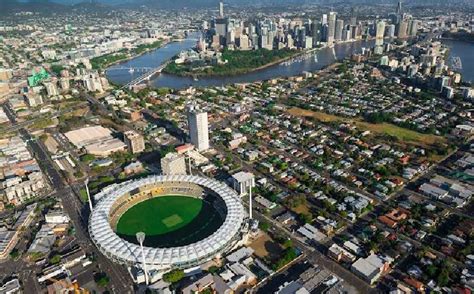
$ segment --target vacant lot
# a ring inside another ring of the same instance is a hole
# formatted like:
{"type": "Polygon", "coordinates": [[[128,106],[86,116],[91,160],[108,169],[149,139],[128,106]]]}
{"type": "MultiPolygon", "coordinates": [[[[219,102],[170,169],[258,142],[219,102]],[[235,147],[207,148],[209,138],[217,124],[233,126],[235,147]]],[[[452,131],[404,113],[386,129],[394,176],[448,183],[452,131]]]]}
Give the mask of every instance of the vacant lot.
{"type": "Polygon", "coordinates": [[[338,121],[346,123],[351,123],[358,127],[361,130],[365,131],[367,130],[376,135],[387,135],[395,137],[399,140],[408,143],[425,147],[427,147],[436,143],[446,143],[446,139],[439,136],[428,134],[424,134],[411,130],[399,127],[389,123],[384,123],[374,124],[366,122],[356,118],[354,119],[346,118],[321,112],[301,109],[302,108],[290,108],[287,112],[292,115],[302,117],[311,117],[323,122],[333,122],[338,121]]]}
{"type": "Polygon", "coordinates": [[[255,255],[261,258],[262,259],[267,259],[272,260],[280,255],[282,251],[282,249],[280,245],[272,240],[270,236],[266,233],[262,232],[257,239],[256,239],[251,243],[250,247],[255,251],[255,255]]]}

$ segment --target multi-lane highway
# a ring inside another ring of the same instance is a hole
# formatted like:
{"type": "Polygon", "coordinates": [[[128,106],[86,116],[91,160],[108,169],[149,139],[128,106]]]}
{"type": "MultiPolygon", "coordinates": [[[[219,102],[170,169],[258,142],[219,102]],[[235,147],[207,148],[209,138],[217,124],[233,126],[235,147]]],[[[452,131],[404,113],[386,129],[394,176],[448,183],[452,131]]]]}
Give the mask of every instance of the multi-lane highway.
{"type": "MultiPolygon", "coordinates": [[[[43,144],[30,135],[26,129],[23,128],[18,131],[22,137],[27,143],[30,150],[34,155],[55,191],[54,197],[60,199],[65,211],[70,217],[76,231],[75,236],[78,242],[84,251],[88,253],[93,253],[96,257],[100,270],[105,272],[110,278],[111,282],[109,288],[115,293],[133,293],[133,283],[129,274],[126,268],[118,264],[112,262],[100,253],[90,240],[87,232],[88,212],[86,207],[80,201],[75,189],[71,186],[65,183],[62,174],[56,169],[52,160],[43,144]]],[[[26,283],[29,283],[31,279],[27,279],[26,283]]]]}

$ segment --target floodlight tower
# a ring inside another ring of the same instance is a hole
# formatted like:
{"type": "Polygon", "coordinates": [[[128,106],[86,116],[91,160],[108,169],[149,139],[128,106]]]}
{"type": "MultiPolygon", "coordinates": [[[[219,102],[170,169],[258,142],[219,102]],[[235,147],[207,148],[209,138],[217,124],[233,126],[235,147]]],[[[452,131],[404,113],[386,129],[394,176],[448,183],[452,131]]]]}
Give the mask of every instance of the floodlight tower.
{"type": "Polygon", "coordinates": [[[87,178],[85,182],[85,186],[88,199],[88,201],[91,214],[93,210],[93,207],[92,200],[91,200],[89,188],[88,189],[89,178],[87,178]]]}
{"type": "Polygon", "coordinates": [[[249,219],[251,220],[253,219],[252,208],[252,189],[253,179],[250,180],[249,191],[249,219]]]}
{"type": "Polygon", "coordinates": [[[145,282],[147,286],[149,284],[148,273],[146,264],[144,251],[143,244],[146,234],[143,232],[137,232],[136,235],[137,241],[139,242],[141,250],[142,256],[143,268],[145,276],[145,282]]]}
{"type": "Polygon", "coordinates": [[[185,160],[187,157],[188,163],[188,169],[189,175],[192,175],[192,159],[189,153],[189,151],[185,153],[185,160]]]}

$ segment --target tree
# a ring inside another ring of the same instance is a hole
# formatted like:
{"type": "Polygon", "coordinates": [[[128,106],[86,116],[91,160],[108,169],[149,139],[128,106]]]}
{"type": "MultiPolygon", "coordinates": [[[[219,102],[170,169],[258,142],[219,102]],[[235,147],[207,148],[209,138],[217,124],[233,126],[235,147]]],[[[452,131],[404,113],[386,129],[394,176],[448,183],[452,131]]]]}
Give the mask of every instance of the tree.
{"type": "Polygon", "coordinates": [[[302,222],[306,223],[310,223],[312,221],[313,217],[311,214],[312,213],[301,213],[299,214],[299,218],[302,222]]]}
{"type": "Polygon", "coordinates": [[[435,277],[436,273],[437,273],[438,269],[435,265],[432,264],[427,266],[426,271],[427,275],[431,278],[435,277]]]}
{"type": "Polygon", "coordinates": [[[449,270],[445,269],[443,269],[438,276],[437,279],[438,286],[442,287],[446,286],[449,282],[449,270]]]}
{"type": "Polygon", "coordinates": [[[169,153],[174,152],[174,150],[175,150],[173,146],[169,145],[162,147],[159,152],[160,153],[160,157],[164,157],[169,153]]]}
{"type": "Polygon", "coordinates": [[[289,248],[293,246],[293,243],[291,239],[287,239],[282,243],[282,247],[287,248],[289,248]]]}
{"type": "Polygon", "coordinates": [[[175,269],[163,275],[163,280],[166,282],[170,283],[174,283],[178,282],[182,279],[184,278],[184,271],[180,269],[175,269]]]}
{"type": "Polygon", "coordinates": [[[295,249],[292,247],[288,248],[287,248],[280,259],[273,265],[273,269],[276,270],[280,269],[281,268],[293,260],[297,257],[297,253],[295,249]]]}
{"type": "Polygon", "coordinates": [[[270,228],[270,224],[266,222],[260,222],[259,225],[259,227],[261,230],[266,232],[270,228]]]}
{"type": "Polygon", "coordinates": [[[16,259],[20,256],[20,254],[18,250],[19,249],[14,248],[10,253],[9,255],[11,259],[15,260],[16,259]]]}
{"type": "Polygon", "coordinates": [[[212,267],[209,267],[207,271],[212,274],[214,274],[218,272],[219,271],[219,267],[215,266],[210,266],[212,267]]]}
{"type": "Polygon", "coordinates": [[[94,280],[98,286],[103,288],[107,286],[109,284],[110,280],[110,279],[105,273],[101,272],[102,273],[96,273],[94,276],[94,280]]]}
{"type": "Polygon", "coordinates": [[[52,264],[58,264],[61,260],[61,256],[57,254],[55,255],[54,256],[50,258],[49,263],[52,264]]]}

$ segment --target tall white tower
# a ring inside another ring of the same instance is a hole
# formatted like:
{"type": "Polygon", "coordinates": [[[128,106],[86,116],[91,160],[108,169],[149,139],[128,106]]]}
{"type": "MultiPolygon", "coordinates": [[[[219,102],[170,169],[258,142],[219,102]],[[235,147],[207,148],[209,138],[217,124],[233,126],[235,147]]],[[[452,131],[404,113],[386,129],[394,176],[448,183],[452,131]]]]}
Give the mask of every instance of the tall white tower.
{"type": "Polygon", "coordinates": [[[92,201],[90,196],[89,187],[88,189],[89,178],[87,178],[85,182],[85,186],[88,199],[88,200],[90,211],[91,214],[93,210],[93,206],[92,201]]]}
{"type": "Polygon", "coordinates": [[[224,17],[224,5],[223,1],[220,1],[219,4],[219,17],[222,18],[224,17]]]}
{"type": "Polygon", "coordinates": [[[148,273],[147,268],[144,251],[143,244],[145,237],[146,236],[144,232],[137,232],[136,235],[137,241],[139,242],[141,250],[142,256],[142,264],[145,277],[145,282],[147,286],[149,283],[148,273]]]}
{"type": "Polygon", "coordinates": [[[191,142],[195,147],[199,151],[204,151],[209,149],[209,138],[208,121],[208,117],[207,112],[201,111],[192,107],[188,110],[188,121],[189,133],[191,142]]]}

